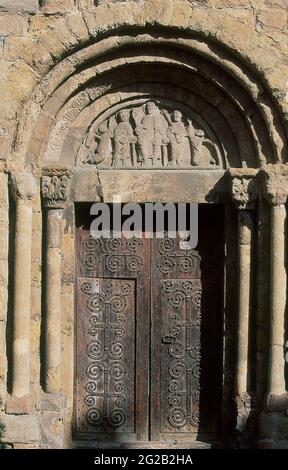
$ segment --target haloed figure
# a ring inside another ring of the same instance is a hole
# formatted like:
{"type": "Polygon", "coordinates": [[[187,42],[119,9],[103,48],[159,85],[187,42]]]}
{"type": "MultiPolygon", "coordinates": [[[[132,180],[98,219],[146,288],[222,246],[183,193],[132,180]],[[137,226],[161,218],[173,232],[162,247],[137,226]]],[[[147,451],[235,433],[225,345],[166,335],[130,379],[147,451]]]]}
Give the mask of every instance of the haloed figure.
{"type": "Polygon", "coordinates": [[[167,137],[166,133],[168,125],[165,119],[159,111],[155,103],[151,101],[146,104],[145,109],[145,114],[142,119],[140,124],[137,127],[135,131],[138,138],[138,143],[141,155],[140,158],[144,165],[153,166],[151,165],[161,166],[162,162],[161,161],[162,155],[161,150],[162,144],[167,143],[167,137]]]}

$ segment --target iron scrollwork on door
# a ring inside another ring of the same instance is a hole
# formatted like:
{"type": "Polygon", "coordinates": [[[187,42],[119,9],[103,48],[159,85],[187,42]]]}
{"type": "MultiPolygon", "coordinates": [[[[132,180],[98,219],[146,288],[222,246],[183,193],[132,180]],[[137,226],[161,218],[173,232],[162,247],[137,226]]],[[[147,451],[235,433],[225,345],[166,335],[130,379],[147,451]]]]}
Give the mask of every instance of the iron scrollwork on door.
{"type": "Polygon", "coordinates": [[[135,374],[134,353],[135,307],[134,302],[135,290],[134,281],[130,280],[86,278],[79,278],[79,286],[80,304],[83,311],[82,317],[84,322],[83,335],[83,349],[82,356],[85,367],[82,372],[79,386],[82,387],[83,402],[79,402],[78,415],[78,429],[82,431],[95,432],[134,432],[134,378],[135,374]]]}
{"type": "Polygon", "coordinates": [[[170,279],[161,281],[161,317],[162,329],[161,334],[162,338],[161,353],[161,432],[187,432],[195,430],[199,424],[200,373],[200,352],[201,294],[201,283],[199,279],[189,279],[179,280],[170,279]]]}
{"type": "Polygon", "coordinates": [[[166,275],[170,275],[175,269],[179,272],[184,274],[189,273],[194,273],[198,274],[200,267],[200,257],[197,251],[193,250],[181,249],[181,244],[182,242],[176,239],[166,237],[158,241],[157,240],[158,259],[158,263],[157,267],[162,274],[166,275]]]}
{"type": "Polygon", "coordinates": [[[126,269],[131,273],[139,273],[143,268],[144,261],[143,258],[143,239],[134,237],[130,239],[118,238],[106,238],[93,239],[90,235],[82,240],[81,259],[82,270],[87,273],[95,271],[100,263],[104,262],[106,270],[114,274],[119,274],[121,270],[126,269]]]}

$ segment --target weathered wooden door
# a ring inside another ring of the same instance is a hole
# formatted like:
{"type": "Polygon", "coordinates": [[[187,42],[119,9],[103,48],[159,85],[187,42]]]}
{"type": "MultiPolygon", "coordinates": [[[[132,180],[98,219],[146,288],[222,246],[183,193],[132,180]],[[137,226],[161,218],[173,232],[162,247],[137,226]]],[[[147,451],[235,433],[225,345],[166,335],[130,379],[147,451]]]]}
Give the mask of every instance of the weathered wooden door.
{"type": "Polygon", "coordinates": [[[83,439],[92,439],[109,442],[189,440],[194,433],[215,431],[216,415],[209,424],[205,417],[207,410],[200,410],[200,390],[203,385],[201,374],[201,299],[202,292],[201,259],[198,251],[184,249],[179,240],[170,238],[158,239],[94,239],[90,237],[89,226],[81,224],[77,229],[77,331],[77,359],[75,408],[76,420],[76,436],[83,439]]]}

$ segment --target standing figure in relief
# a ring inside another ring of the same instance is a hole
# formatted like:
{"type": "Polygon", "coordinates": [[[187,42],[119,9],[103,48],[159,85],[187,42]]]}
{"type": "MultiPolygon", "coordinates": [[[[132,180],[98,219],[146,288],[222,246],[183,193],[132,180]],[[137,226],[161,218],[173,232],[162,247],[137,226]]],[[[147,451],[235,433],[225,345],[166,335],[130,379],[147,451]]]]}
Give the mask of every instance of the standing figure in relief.
{"type": "Polygon", "coordinates": [[[124,109],[119,111],[117,115],[117,119],[118,123],[114,130],[113,134],[114,148],[113,156],[112,165],[115,168],[130,166],[132,165],[132,159],[131,157],[132,153],[131,144],[136,143],[137,139],[133,134],[133,130],[131,125],[129,119],[130,114],[128,109],[124,109]]]}
{"type": "Polygon", "coordinates": [[[170,125],[167,133],[170,145],[171,152],[170,155],[170,160],[167,166],[177,167],[181,166],[186,148],[185,144],[187,140],[188,134],[184,124],[182,120],[182,114],[180,110],[175,110],[171,115],[172,121],[169,116],[170,121],[170,125]]]}
{"type": "Polygon", "coordinates": [[[168,142],[167,137],[167,131],[168,125],[164,117],[160,112],[154,102],[148,102],[145,107],[145,114],[135,130],[138,139],[137,139],[140,152],[139,161],[145,166],[162,166],[162,145],[167,145],[168,142]]]}

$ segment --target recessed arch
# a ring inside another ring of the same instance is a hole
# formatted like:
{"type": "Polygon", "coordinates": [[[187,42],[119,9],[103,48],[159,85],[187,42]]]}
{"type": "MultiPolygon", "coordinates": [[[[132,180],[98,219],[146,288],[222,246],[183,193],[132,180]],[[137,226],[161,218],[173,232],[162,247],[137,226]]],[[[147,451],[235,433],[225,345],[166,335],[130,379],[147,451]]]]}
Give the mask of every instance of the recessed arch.
{"type": "MultiPolygon", "coordinates": [[[[111,100],[113,90],[115,96],[125,86],[143,85],[147,86],[147,82],[171,86],[202,99],[208,101],[214,107],[213,112],[223,116],[228,125],[235,124],[230,134],[236,141],[235,154],[239,150],[241,162],[238,166],[258,167],[268,163],[286,160],[286,137],[279,113],[264,87],[236,59],[232,60],[231,54],[216,45],[203,40],[184,37],[176,39],[170,34],[160,36],[134,33],[134,36],[111,36],[78,51],[66,58],[47,75],[26,107],[26,114],[21,121],[15,146],[16,154],[26,156],[26,163],[32,160],[37,167],[48,161],[47,156],[54,145],[56,128],[63,139],[55,152],[59,154],[64,144],[64,139],[74,127],[74,121],[82,110],[104,96],[111,100]]],[[[235,166],[232,159],[229,166],[235,166]]]]}

